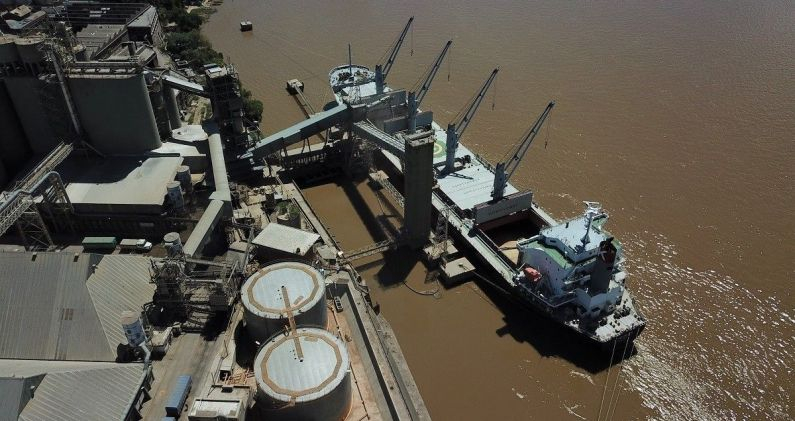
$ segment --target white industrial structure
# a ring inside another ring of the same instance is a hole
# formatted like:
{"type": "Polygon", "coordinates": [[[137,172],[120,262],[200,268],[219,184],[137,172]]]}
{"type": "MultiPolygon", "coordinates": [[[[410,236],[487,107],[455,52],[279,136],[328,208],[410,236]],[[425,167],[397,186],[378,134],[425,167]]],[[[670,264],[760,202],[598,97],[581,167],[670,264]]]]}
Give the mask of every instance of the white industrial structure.
{"type": "Polygon", "coordinates": [[[257,385],[257,404],[271,420],[290,420],[303,419],[337,421],[345,418],[351,405],[352,389],[350,377],[350,358],[345,344],[337,337],[325,330],[312,328],[301,328],[275,337],[261,347],[254,361],[254,368],[257,385]]]}
{"type": "Polygon", "coordinates": [[[289,317],[294,318],[295,326],[312,326],[325,327],[327,323],[327,312],[325,296],[325,280],[323,274],[308,264],[297,262],[281,262],[267,266],[250,276],[241,289],[241,300],[245,309],[245,319],[247,331],[253,340],[262,343],[273,335],[282,331],[289,323],[289,317]]]}

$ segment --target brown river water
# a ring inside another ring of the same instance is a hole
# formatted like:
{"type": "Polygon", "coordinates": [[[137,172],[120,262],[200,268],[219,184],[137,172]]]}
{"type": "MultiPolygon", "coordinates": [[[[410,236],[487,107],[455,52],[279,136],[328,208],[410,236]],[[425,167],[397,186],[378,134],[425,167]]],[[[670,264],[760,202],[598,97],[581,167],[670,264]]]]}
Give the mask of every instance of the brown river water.
{"type": "MultiPolygon", "coordinates": [[[[629,283],[650,322],[637,342],[637,354],[608,371],[605,357],[588,355],[578,343],[549,324],[502,301],[484,285],[470,282],[432,296],[413,293],[436,288],[424,283],[426,270],[408,251],[357,263],[396,333],[432,417],[439,420],[479,419],[599,419],[630,419],[792,419],[795,414],[795,299],[790,289],[795,271],[795,172],[795,3],[790,0],[577,1],[305,1],[225,0],[203,31],[237,68],[246,87],[266,104],[262,131],[268,135],[304,117],[284,88],[286,79],[304,80],[308,98],[318,108],[332,99],[327,84],[328,69],[347,62],[347,43],[352,44],[354,63],[374,66],[411,14],[417,19],[387,82],[393,87],[411,87],[449,38],[454,46],[423,105],[441,125],[453,118],[497,64],[502,68],[497,81],[462,142],[495,163],[553,98],[558,105],[511,182],[521,188],[534,189],[537,202],[558,219],[581,213],[583,200],[599,200],[612,216],[607,228],[624,243],[628,257],[629,283]],[[253,21],[254,32],[240,33],[237,26],[242,19],[253,21]]],[[[346,250],[358,248],[381,238],[372,226],[374,216],[385,215],[396,223],[395,210],[379,200],[365,184],[333,183],[306,189],[310,201],[346,250]]]]}

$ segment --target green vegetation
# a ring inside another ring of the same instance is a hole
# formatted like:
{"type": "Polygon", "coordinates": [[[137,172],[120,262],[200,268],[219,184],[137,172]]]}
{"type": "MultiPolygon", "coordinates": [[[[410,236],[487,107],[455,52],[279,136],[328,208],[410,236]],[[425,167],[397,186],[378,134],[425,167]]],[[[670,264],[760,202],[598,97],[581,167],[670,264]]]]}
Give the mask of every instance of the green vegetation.
{"type": "Polygon", "coordinates": [[[278,214],[282,215],[286,215],[290,218],[295,218],[301,215],[298,207],[291,201],[282,201],[284,202],[279,202],[277,206],[278,214]]]}
{"type": "Polygon", "coordinates": [[[243,101],[243,105],[245,116],[248,119],[254,121],[261,121],[263,110],[263,103],[256,99],[252,98],[251,92],[245,89],[241,88],[241,94],[243,101]]]}
{"type": "Polygon", "coordinates": [[[175,32],[168,35],[166,41],[166,50],[176,58],[188,61],[198,68],[206,64],[213,63],[223,66],[223,55],[213,49],[208,40],[197,30],[187,32],[175,32]]]}
{"type": "MultiPolygon", "coordinates": [[[[223,65],[223,54],[213,49],[211,44],[200,32],[201,25],[215,10],[203,7],[194,9],[191,13],[187,13],[183,0],[149,0],[152,5],[157,6],[160,19],[164,27],[172,21],[176,26],[175,31],[167,34],[166,41],[166,49],[174,58],[189,62],[193,68],[199,71],[202,66],[211,63],[223,65]]],[[[244,113],[246,118],[253,121],[261,121],[263,110],[262,102],[253,98],[251,92],[241,88],[241,94],[243,101],[244,113]]]]}

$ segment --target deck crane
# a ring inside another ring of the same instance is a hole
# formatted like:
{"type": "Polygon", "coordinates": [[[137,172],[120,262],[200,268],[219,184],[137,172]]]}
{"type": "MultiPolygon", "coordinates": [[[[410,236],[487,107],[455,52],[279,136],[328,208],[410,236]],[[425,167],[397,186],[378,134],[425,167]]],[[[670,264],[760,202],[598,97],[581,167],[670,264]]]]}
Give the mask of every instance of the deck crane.
{"type": "Polygon", "coordinates": [[[538,132],[554,106],[556,102],[552,101],[548,105],[531,128],[525,133],[508,160],[497,164],[495,170],[495,176],[492,197],[495,202],[503,198],[505,189],[510,178],[518,167],[538,132]]]}
{"type": "Polygon", "coordinates": [[[499,72],[499,68],[495,68],[485,82],[478,93],[474,96],[463,110],[467,111],[459,113],[459,117],[454,121],[448,124],[446,135],[446,161],[444,169],[444,173],[450,173],[454,171],[455,155],[460,139],[466,129],[474,116],[487,92],[499,72]]]}
{"type": "Polygon", "coordinates": [[[383,64],[378,63],[375,67],[375,80],[377,92],[379,94],[383,93],[385,81],[393,65],[398,53],[413,22],[414,18],[413,15],[408,21],[392,48],[386,60],[383,64]]]}
{"type": "Polygon", "coordinates": [[[443,49],[433,64],[428,70],[425,76],[421,80],[422,83],[418,83],[419,88],[408,93],[408,107],[409,111],[408,116],[408,125],[409,133],[414,133],[416,130],[416,119],[419,106],[429,90],[430,86],[442,63],[453,41],[449,40],[445,45],[443,49]]]}

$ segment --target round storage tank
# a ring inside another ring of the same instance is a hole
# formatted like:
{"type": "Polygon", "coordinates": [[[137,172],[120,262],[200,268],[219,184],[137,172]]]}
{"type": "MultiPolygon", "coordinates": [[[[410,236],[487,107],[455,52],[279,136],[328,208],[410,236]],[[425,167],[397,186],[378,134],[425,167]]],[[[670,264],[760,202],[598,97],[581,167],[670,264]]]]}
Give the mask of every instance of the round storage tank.
{"type": "Polygon", "coordinates": [[[327,312],[325,298],[325,280],[322,274],[312,266],[298,262],[280,262],[266,267],[253,274],[245,283],[241,291],[241,299],[244,304],[246,327],[252,339],[260,343],[282,330],[288,323],[288,311],[292,313],[297,326],[318,326],[325,327],[327,323],[327,312]],[[288,298],[285,302],[284,291],[288,298]]]}
{"type": "Polygon", "coordinates": [[[137,346],[144,342],[146,338],[145,335],[142,323],[138,314],[131,311],[123,311],[121,314],[121,321],[123,329],[129,345],[132,346],[137,346]]]}
{"type": "Polygon", "coordinates": [[[190,168],[188,166],[182,165],[177,168],[176,179],[181,185],[183,190],[187,192],[192,188],[190,168]]]}
{"type": "Polygon", "coordinates": [[[177,181],[171,181],[166,184],[167,192],[168,197],[174,208],[178,210],[184,208],[184,201],[183,194],[180,183],[177,181]]]}
{"type": "Polygon", "coordinates": [[[350,410],[352,394],[350,376],[350,358],[345,344],[338,338],[325,330],[313,328],[299,328],[293,333],[284,333],[274,337],[260,348],[254,360],[254,368],[257,385],[257,406],[269,420],[299,420],[336,421],[344,419],[350,410]]]}
{"type": "Polygon", "coordinates": [[[183,247],[179,233],[175,232],[170,232],[165,234],[163,239],[165,248],[168,252],[169,256],[173,256],[182,254],[183,247]]]}

